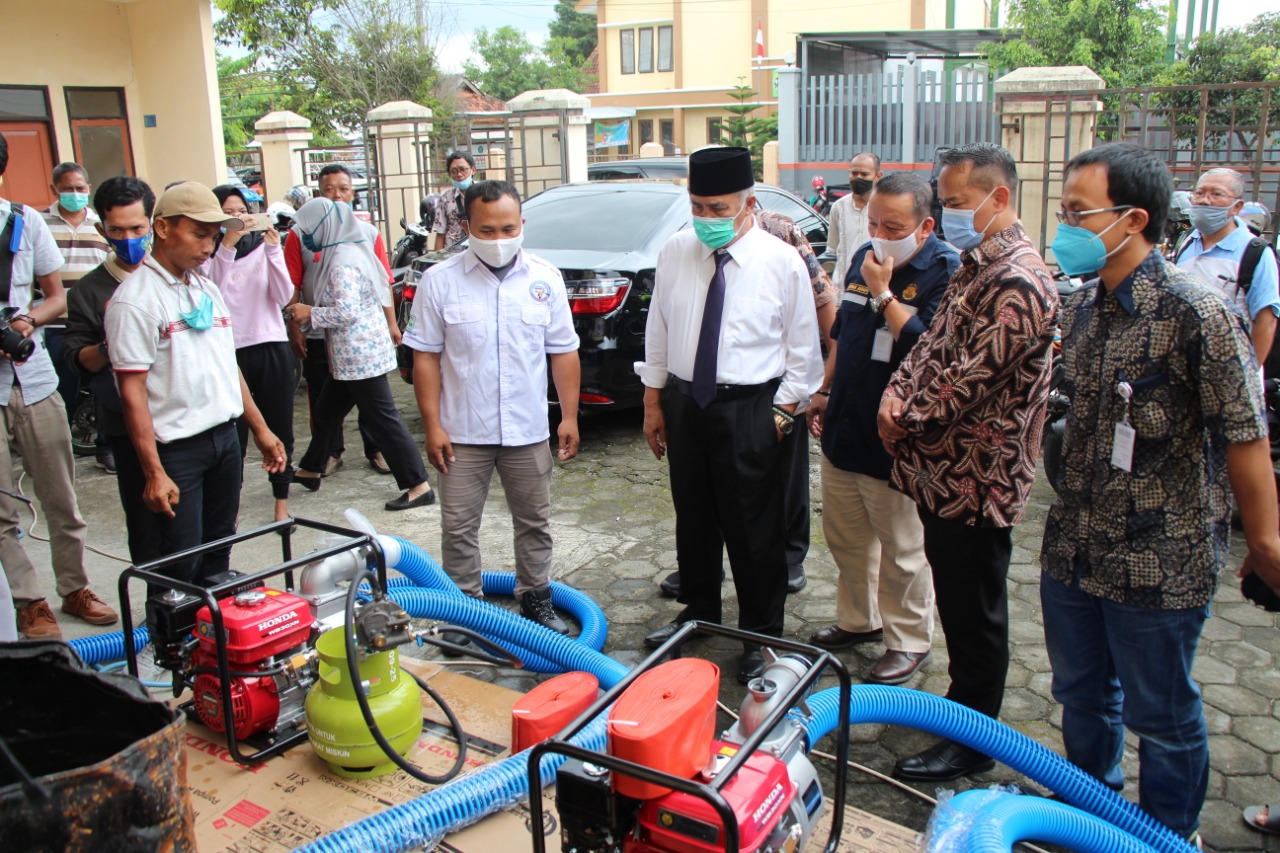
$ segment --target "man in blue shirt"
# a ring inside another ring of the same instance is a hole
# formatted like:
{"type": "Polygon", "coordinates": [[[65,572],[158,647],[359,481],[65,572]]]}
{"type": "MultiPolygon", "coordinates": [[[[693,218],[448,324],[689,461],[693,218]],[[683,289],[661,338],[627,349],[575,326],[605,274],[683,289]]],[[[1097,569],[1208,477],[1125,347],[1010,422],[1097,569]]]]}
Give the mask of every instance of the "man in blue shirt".
{"type": "Polygon", "coordinates": [[[925,181],[911,173],[892,173],[878,183],[867,206],[870,240],[853,255],[835,324],[822,387],[812,398],[808,411],[810,431],[822,441],[823,526],[828,545],[839,570],[837,623],[814,633],[808,642],[827,649],[840,649],[883,638],[887,651],[866,677],[876,683],[899,684],[908,680],[930,656],[933,627],[933,587],[924,551],[923,528],[912,499],[889,486],[891,459],[879,438],[876,421],[881,397],[891,375],[929,325],[960,260],[955,250],[937,238],[929,212],[933,194],[925,181]]]}
{"type": "Polygon", "coordinates": [[[1264,247],[1248,282],[1238,282],[1241,261],[1254,236],[1238,217],[1244,202],[1244,179],[1238,172],[1223,167],[1207,170],[1200,178],[1192,197],[1191,221],[1194,229],[1176,254],[1176,266],[1196,274],[1223,293],[1227,300],[1236,306],[1250,323],[1250,334],[1258,363],[1264,363],[1271,349],[1280,312],[1280,278],[1274,251],[1264,247]]]}

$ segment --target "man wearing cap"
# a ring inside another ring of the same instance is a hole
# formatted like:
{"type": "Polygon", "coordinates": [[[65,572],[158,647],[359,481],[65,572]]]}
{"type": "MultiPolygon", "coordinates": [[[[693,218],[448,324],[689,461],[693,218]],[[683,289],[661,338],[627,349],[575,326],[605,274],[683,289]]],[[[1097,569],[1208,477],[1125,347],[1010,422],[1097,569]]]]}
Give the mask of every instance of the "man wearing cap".
{"type": "MultiPolygon", "coordinates": [[[[696,619],[719,624],[721,618],[720,578],[726,546],[738,598],[740,628],[772,636],[781,636],[787,583],[781,442],[795,427],[796,407],[818,389],[821,378],[817,323],[807,270],[793,249],[754,226],[754,181],[749,151],[744,148],[709,148],[690,155],[689,193],[695,227],[672,236],[659,255],[646,330],[646,359],[635,367],[646,387],[644,433],[657,459],[669,453],[682,610],[675,620],[645,637],[646,647],[655,648],[671,637],[683,622],[696,619]]],[[[749,645],[741,658],[737,677],[744,684],[764,671],[763,652],[749,645]]]]}
{"type": "MultiPolygon", "coordinates": [[[[286,455],[281,441],[270,432],[239,375],[229,313],[218,287],[195,271],[213,253],[223,229],[239,230],[242,221],[224,214],[212,191],[195,182],[174,185],[159,198],[154,211],[152,253],[117,289],[105,312],[108,352],[120,392],[125,421],[145,476],[143,501],[158,517],[161,553],[170,554],[234,534],[243,470],[234,420],[244,413],[268,471],[283,471],[286,455]]],[[[229,568],[229,548],[168,567],[167,574],[185,582],[200,583],[229,568]]]]}

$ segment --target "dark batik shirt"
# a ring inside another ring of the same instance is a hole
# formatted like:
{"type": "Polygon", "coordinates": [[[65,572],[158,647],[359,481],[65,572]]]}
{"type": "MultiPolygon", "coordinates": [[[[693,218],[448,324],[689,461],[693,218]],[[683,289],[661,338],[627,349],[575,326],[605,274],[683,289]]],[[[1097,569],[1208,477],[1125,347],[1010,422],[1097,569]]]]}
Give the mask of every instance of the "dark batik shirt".
{"type": "Polygon", "coordinates": [[[821,266],[808,240],[792,219],[782,214],[756,206],[755,211],[755,222],[761,229],[796,249],[809,274],[815,301],[815,308],[821,308],[832,302],[835,298],[833,285],[828,274],[821,266]]]}
{"type": "Polygon", "coordinates": [[[890,483],[934,515],[983,527],[1010,527],[1021,519],[1034,479],[1046,408],[1058,298],[1048,268],[1018,222],[962,255],[962,265],[950,283],[934,321],[891,378],[885,393],[904,400],[901,423],[909,435],[897,443],[890,483]]]}
{"type": "Polygon", "coordinates": [[[1056,487],[1058,495],[1047,519],[1041,559],[1044,572],[1089,594],[1128,605],[1171,610],[1205,606],[1212,598],[1218,572],[1228,556],[1230,517],[1227,446],[1268,436],[1261,383],[1244,319],[1227,305],[1221,293],[1195,276],[1168,264],[1155,251],[1110,294],[1097,279],[1073,295],[1064,307],[1062,326],[1066,389],[1072,403],[1066,422],[1063,465],[1056,487]],[[1110,464],[1117,423],[1123,419],[1125,406],[1116,386],[1123,381],[1132,388],[1128,422],[1137,433],[1130,472],[1110,464]]]}

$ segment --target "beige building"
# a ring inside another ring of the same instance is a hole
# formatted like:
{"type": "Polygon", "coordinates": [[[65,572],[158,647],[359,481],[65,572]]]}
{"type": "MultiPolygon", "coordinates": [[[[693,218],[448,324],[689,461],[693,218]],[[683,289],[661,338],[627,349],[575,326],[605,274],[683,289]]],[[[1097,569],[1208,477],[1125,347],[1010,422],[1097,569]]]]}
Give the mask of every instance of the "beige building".
{"type": "Polygon", "coordinates": [[[991,11],[988,0],[805,0],[800,3],[789,0],[579,0],[578,11],[596,15],[598,31],[598,93],[588,93],[593,106],[636,110],[631,122],[629,150],[633,153],[645,142],[661,142],[668,154],[687,153],[718,139],[720,126],[731,114],[724,109],[737,103],[726,94],[743,81],[758,92],[759,116],[771,115],[777,104],[771,69],[795,61],[796,38],[803,33],[874,32],[958,28],[975,29],[989,26],[991,11]],[[763,60],[757,61],[757,31],[763,32],[763,60]]]}
{"type": "Polygon", "coordinates": [[[0,0],[0,131],[9,143],[10,160],[0,195],[39,207],[53,202],[48,184],[53,165],[72,160],[87,166],[92,184],[116,175],[137,175],[158,190],[170,182],[187,178],[215,186],[227,178],[218,93],[210,0],[0,0]]]}

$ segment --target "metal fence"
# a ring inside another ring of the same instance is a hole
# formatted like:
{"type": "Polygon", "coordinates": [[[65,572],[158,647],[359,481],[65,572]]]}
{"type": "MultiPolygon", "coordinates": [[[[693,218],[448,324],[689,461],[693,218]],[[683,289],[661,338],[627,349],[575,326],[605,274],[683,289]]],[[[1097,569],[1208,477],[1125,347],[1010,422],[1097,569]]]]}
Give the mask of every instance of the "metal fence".
{"type": "Polygon", "coordinates": [[[978,141],[999,141],[999,118],[994,109],[989,73],[985,68],[958,68],[941,72],[925,71],[909,66],[904,72],[821,76],[809,76],[802,85],[799,159],[803,162],[843,162],[866,150],[889,162],[931,162],[937,148],[978,141]]]}

